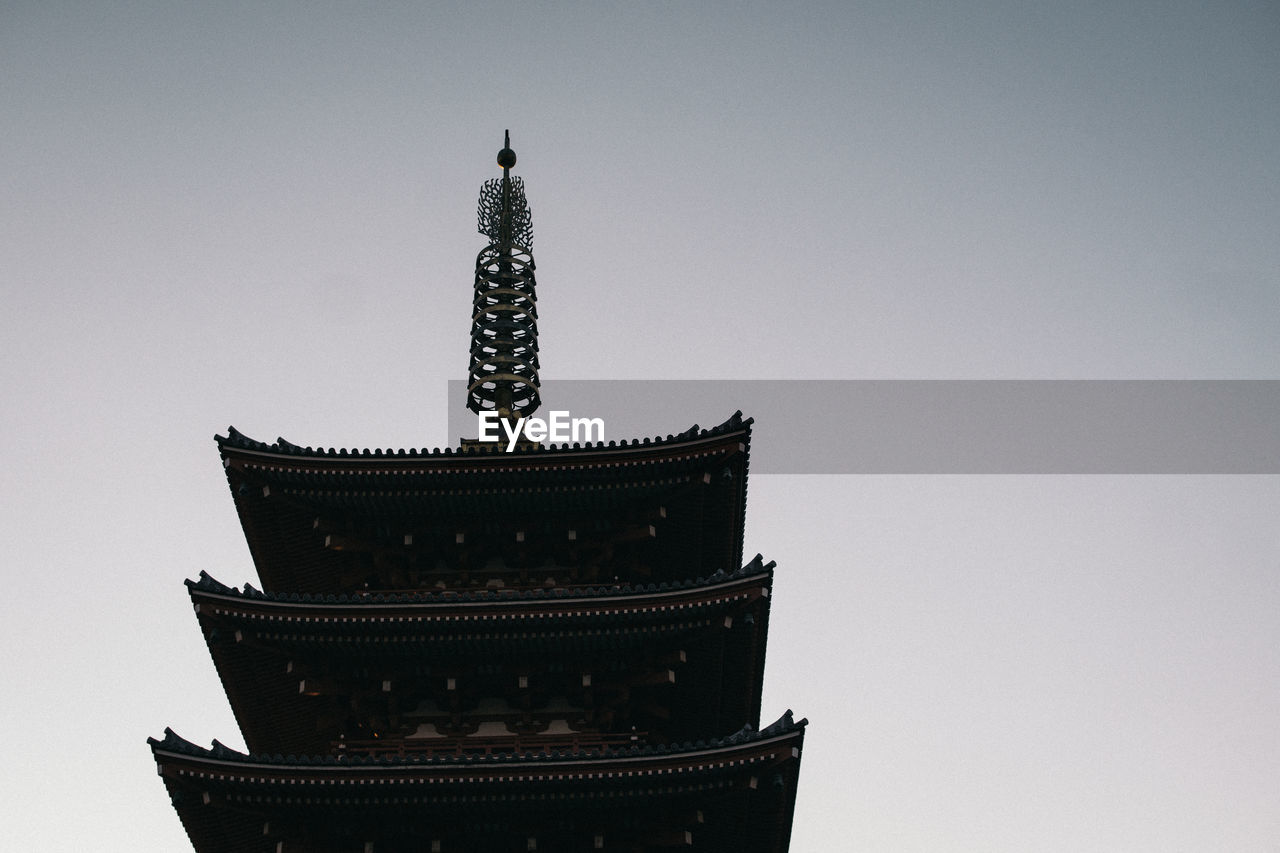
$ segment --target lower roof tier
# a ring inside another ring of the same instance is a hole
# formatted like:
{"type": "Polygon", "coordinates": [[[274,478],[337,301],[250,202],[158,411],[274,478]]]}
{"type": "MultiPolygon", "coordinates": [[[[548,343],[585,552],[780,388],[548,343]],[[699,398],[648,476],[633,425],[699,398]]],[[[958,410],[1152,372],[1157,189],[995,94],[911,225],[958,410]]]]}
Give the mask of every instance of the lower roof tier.
{"type": "Polygon", "coordinates": [[[783,853],[788,847],[806,720],[794,721],[790,713],[760,732],[747,728],[729,737],[670,746],[464,758],[289,758],[238,753],[215,742],[211,750],[195,746],[167,730],[164,740],[149,740],[158,769],[197,853],[295,851],[346,853],[436,850],[440,853],[545,850],[567,853],[592,850],[651,851],[677,845],[697,850],[783,853]]]}
{"type": "Polygon", "coordinates": [[[736,414],[720,426],[650,441],[603,445],[520,449],[513,452],[337,452],[302,448],[281,439],[270,445],[250,439],[233,429],[217,440],[240,519],[263,587],[269,591],[336,593],[362,589],[415,589],[489,582],[528,587],[542,583],[550,571],[574,583],[662,581],[731,570],[741,562],[751,421],[736,414]]]}
{"type": "Polygon", "coordinates": [[[204,636],[246,742],[256,751],[321,753],[336,750],[343,739],[368,740],[421,739],[642,732],[644,741],[661,742],[758,723],[773,567],[758,557],[738,571],[683,583],[584,590],[454,595],[439,594],[351,597],[270,594],[226,587],[206,575],[187,584],[204,636]]]}

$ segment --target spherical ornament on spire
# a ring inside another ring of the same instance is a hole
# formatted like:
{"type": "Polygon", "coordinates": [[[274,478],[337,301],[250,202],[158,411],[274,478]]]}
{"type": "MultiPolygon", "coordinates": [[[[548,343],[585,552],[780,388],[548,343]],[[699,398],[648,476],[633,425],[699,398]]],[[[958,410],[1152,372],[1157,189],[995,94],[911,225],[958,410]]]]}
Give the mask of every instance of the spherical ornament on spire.
{"type": "Polygon", "coordinates": [[[499,152],[497,156],[497,164],[504,169],[504,172],[512,168],[516,163],[516,155],[510,146],[510,135],[509,129],[504,131],[504,146],[499,152]]]}

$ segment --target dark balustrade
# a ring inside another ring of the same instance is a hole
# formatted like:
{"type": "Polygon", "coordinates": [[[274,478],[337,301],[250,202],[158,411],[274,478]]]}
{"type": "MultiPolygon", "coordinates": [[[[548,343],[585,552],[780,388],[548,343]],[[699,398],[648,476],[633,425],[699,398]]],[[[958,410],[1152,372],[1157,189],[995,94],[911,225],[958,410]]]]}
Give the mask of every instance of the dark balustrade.
{"type": "Polygon", "coordinates": [[[375,757],[392,756],[453,756],[457,757],[508,754],[599,751],[610,749],[625,749],[635,745],[647,745],[647,732],[631,732],[622,734],[576,733],[545,735],[478,736],[454,738],[407,738],[345,739],[332,742],[331,747],[335,755],[358,755],[375,757]]]}

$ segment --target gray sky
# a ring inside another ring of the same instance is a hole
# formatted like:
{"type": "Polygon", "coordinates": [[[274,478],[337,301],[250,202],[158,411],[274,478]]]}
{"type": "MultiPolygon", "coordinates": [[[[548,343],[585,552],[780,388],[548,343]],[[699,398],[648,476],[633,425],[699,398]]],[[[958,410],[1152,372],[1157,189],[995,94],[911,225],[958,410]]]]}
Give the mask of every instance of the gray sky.
{"type": "MultiPolygon", "coordinates": [[[[402,3],[357,10],[342,4],[6,3],[0,11],[0,252],[5,589],[0,615],[9,771],[0,783],[12,847],[62,850],[180,850],[186,843],[143,741],[169,725],[191,740],[242,745],[180,582],[204,569],[228,584],[256,581],[210,437],[231,423],[255,438],[328,446],[411,447],[445,445],[446,380],[465,376],[476,195],[508,127],[533,209],[544,376],[551,378],[1279,378],[1280,14],[1270,3],[402,3]]],[[[788,707],[810,718],[793,851],[1275,851],[1280,843],[1280,477],[763,477],[751,480],[746,549],[779,561],[763,714],[771,720],[788,707]]],[[[666,433],[693,420],[672,410],[666,433]]]]}

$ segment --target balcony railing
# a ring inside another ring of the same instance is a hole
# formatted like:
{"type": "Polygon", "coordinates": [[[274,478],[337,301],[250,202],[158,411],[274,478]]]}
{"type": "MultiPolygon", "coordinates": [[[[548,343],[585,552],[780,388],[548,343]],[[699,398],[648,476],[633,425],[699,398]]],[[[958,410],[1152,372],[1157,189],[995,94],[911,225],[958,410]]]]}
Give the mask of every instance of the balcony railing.
{"type": "Polygon", "coordinates": [[[576,733],[548,735],[479,736],[440,738],[413,738],[343,739],[330,743],[334,755],[359,755],[372,757],[420,755],[426,757],[451,756],[457,757],[505,754],[600,751],[608,749],[623,749],[648,743],[645,732],[631,732],[622,734],[576,733]]]}

